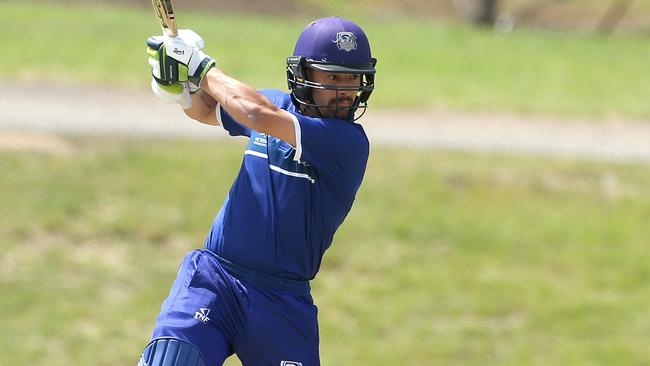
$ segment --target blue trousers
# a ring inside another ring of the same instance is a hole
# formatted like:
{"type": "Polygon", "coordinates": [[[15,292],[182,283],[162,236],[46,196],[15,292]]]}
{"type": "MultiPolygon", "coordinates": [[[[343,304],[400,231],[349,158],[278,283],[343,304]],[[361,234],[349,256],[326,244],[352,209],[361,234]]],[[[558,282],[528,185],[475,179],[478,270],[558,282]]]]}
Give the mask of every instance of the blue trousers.
{"type": "Polygon", "coordinates": [[[243,276],[235,277],[232,270],[226,269],[214,254],[206,250],[194,250],[185,256],[169,295],[162,306],[151,338],[173,337],[190,343],[200,350],[206,365],[222,365],[225,359],[235,353],[244,366],[279,366],[284,365],[313,366],[320,365],[317,309],[310,294],[262,286],[247,281],[243,276]]]}

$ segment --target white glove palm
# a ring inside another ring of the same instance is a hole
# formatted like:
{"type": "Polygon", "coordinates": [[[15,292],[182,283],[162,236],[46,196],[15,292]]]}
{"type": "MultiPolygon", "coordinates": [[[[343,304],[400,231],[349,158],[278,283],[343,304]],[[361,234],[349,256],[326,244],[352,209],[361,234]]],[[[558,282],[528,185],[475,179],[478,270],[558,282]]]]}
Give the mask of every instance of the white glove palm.
{"type": "Polygon", "coordinates": [[[180,105],[183,109],[187,109],[192,106],[192,102],[188,82],[183,83],[179,82],[163,85],[158,83],[155,78],[152,78],[151,85],[152,90],[157,97],[167,103],[180,105]]]}

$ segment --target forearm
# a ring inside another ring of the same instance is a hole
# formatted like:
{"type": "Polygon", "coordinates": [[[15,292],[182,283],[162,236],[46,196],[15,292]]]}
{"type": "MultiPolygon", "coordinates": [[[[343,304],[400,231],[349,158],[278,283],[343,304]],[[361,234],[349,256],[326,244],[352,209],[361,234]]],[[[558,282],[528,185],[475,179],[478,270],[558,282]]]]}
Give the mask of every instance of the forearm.
{"type": "Polygon", "coordinates": [[[191,95],[192,101],[192,107],[183,110],[187,116],[199,122],[212,125],[217,125],[219,124],[215,114],[215,110],[217,103],[210,95],[202,90],[199,91],[191,95]]]}
{"type": "Polygon", "coordinates": [[[266,97],[250,86],[227,75],[221,70],[215,67],[207,73],[202,82],[201,87],[203,91],[207,93],[219,103],[233,118],[246,127],[262,132],[267,132],[270,125],[280,112],[279,108],[270,102],[266,97]]]}

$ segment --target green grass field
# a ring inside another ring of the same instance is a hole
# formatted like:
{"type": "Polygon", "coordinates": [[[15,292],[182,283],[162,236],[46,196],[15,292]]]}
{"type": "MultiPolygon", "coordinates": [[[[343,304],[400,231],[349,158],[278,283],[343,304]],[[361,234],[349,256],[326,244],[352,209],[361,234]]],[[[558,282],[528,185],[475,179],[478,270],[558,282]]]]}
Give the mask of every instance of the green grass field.
{"type": "MultiPolygon", "coordinates": [[[[323,365],[646,365],[650,363],[650,286],[648,239],[650,235],[650,166],[552,160],[495,155],[375,148],[357,201],[325,259],[320,276],[313,286],[320,312],[323,365]]],[[[0,358],[3,366],[43,365],[132,365],[146,343],[160,305],[174,277],[178,263],[185,252],[200,245],[240,163],[242,147],[240,143],[154,140],[75,139],[65,139],[75,150],[69,155],[0,152],[0,314],[0,358]]]]}
{"type": "MultiPolygon", "coordinates": [[[[379,59],[377,89],[372,101],[378,108],[433,108],[511,112],[586,117],[596,119],[608,117],[649,118],[650,73],[646,71],[650,56],[650,42],[642,35],[619,35],[607,37],[581,34],[522,30],[509,34],[501,34],[454,24],[444,24],[409,18],[366,18],[360,16],[359,20],[371,37],[375,55],[379,59]]],[[[124,7],[69,5],[12,1],[0,3],[0,20],[5,30],[3,49],[10,50],[11,57],[0,57],[0,78],[8,80],[51,80],[69,82],[108,83],[147,89],[148,69],[144,54],[144,41],[148,35],[160,32],[151,10],[147,6],[130,9],[124,7]]],[[[181,27],[193,27],[207,39],[207,51],[215,57],[227,72],[257,87],[287,88],[284,79],[284,60],[292,51],[293,43],[308,19],[215,14],[184,10],[180,3],[177,7],[177,16],[181,27]]]]}
{"type": "MultiPolygon", "coordinates": [[[[650,165],[610,163],[373,147],[367,175],[354,207],[325,258],[319,279],[312,284],[319,309],[323,365],[533,365],[650,365],[650,253],[647,248],[650,236],[650,165]]],[[[70,154],[12,153],[0,150],[0,314],[0,366],[45,365],[135,365],[184,252],[200,246],[240,164],[242,146],[236,142],[92,138],[64,138],[74,151],[70,154]]],[[[433,108],[601,118],[650,118],[649,43],[643,35],[602,36],[527,30],[506,34],[412,18],[366,17],[358,18],[373,42],[379,73],[373,108],[433,108]]],[[[0,60],[0,82],[50,81],[147,89],[149,73],[144,54],[144,38],[160,31],[148,6],[131,9],[112,6],[59,5],[29,1],[0,2],[0,23],[5,31],[0,60]]],[[[230,74],[259,87],[285,88],[284,60],[307,19],[197,13],[177,4],[179,25],[193,28],[206,37],[208,50],[230,74]]],[[[326,5],[335,10],[342,2],[337,0],[326,5]]]]}

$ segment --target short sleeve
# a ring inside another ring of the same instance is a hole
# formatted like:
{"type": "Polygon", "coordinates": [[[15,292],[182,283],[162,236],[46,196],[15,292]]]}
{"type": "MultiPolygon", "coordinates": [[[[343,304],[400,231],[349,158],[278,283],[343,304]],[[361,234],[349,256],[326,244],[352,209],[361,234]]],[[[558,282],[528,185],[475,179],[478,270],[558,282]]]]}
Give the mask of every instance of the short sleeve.
{"type": "Polygon", "coordinates": [[[320,177],[326,177],[332,185],[336,186],[339,192],[354,195],[359,186],[364,175],[369,154],[369,142],[361,125],[336,119],[311,118],[300,114],[293,114],[296,127],[296,160],[303,160],[315,167],[320,177]]]}
{"type": "Polygon", "coordinates": [[[216,116],[219,123],[231,136],[245,136],[250,137],[251,133],[251,129],[240,124],[233,118],[222,108],[220,104],[217,104],[216,109],[216,116]]]}

